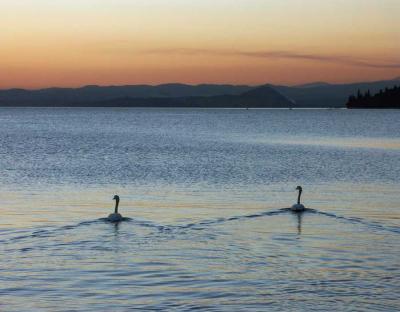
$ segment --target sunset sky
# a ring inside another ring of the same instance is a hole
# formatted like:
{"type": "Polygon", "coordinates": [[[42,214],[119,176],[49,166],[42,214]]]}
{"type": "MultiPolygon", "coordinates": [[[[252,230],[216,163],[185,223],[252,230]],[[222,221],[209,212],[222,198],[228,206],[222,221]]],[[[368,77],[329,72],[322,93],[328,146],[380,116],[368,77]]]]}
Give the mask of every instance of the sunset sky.
{"type": "Polygon", "coordinates": [[[267,83],[282,84],[297,84],[314,81],[345,82],[386,79],[400,76],[400,0],[0,0],[0,88],[20,87],[33,88],[56,86],[78,86],[90,84],[108,85],[135,84],[157,84],[165,82],[257,84],[267,83]]]}

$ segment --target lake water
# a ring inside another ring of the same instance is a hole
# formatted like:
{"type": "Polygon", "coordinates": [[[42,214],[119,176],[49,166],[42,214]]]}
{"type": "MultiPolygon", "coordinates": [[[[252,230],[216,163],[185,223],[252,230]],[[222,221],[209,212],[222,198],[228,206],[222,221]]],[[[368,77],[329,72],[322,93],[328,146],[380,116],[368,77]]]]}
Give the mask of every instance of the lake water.
{"type": "Polygon", "coordinates": [[[0,108],[0,311],[191,311],[335,311],[400,311],[400,111],[294,110],[118,109],[0,108]],[[105,222],[103,218],[114,210],[113,194],[121,195],[120,212],[131,219],[117,225],[105,222]],[[303,185],[303,201],[310,210],[299,215],[286,210],[297,200],[296,185],[303,185]]]}

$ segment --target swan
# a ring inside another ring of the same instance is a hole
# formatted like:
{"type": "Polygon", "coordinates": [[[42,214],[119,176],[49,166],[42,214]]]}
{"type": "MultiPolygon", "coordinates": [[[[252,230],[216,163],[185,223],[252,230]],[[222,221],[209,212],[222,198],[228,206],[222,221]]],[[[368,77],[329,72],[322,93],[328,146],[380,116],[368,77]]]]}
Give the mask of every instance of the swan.
{"type": "Polygon", "coordinates": [[[113,222],[118,222],[122,221],[123,218],[121,214],[118,213],[118,208],[120,199],[118,195],[115,195],[113,198],[113,200],[117,201],[115,203],[115,209],[114,213],[110,214],[107,219],[108,221],[113,222]]]}
{"type": "Polygon", "coordinates": [[[294,204],[291,208],[291,210],[296,212],[300,212],[305,210],[305,206],[302,204],[300,202],[302,190],[302,188],[301,186],[297,186],[296,190],[300,191],[299,192],[298,197],[297,204],[294,204]]]}

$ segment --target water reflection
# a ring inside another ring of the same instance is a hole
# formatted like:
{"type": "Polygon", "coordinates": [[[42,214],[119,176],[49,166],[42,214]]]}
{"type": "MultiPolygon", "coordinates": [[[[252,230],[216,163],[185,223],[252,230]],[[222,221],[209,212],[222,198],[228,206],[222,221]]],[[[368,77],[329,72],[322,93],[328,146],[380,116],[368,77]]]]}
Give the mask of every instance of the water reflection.
{"type": "Polygon", "coordinates": [[[295,215],[296,213],[297,223],[297,234],[300,235],[301,235],[302,231],[302,226],[303,214],[306,213],[302,211],[300,212],[294,212],[295,215]]]}
{"type": "Polygon", "coordinates": [[[1,213],[0,228],[0,292],[2,299],[0,310],[7,310],[3,303],[12,303],[10,310],[20,311],[43,310],[59,311],[72,310],[102,311],[139,310],[170,310],[263,311],[267,305],[270,311],[302,310],[397,310],[400,270],[398,265],[400,225],[399,209],[400,165],[398,112],[274,111],[187,110],[93,109],[0,109],[3,117],[0,127],[0,207],[1,213]],[[101,219],[109,212],[110,194],[121,194],[124,199],[124,215],[133,217],[121,223],[110,224],[101,219]],[[307,186],[307,205],[319,208],[295,214],[286,208],[293,197],[293,185],[307,186]],[[61,298],[68,298],[73,306],[67,306],[61,298]]]}
{"type": "Polygon", "coordinates": [[[267,144],[290,145],[295,145],[318,146],[327,147],[350,148],[377,149],[396,150],[400,150],[400,139],[376,138],[372,139],[364,138],[343,138],[327,137],[323,138],[317,137],[311,139],[308,137],[294,137],[292,138],[265,138],[253,139],[252,142],[267,144]]]}
{"type": "Polygon", "coordinates": [[[112,224],[114,232],[114,236],[117,237],[119,233],[120,227],[120,223],[122,222],[113,222],[112,224]]]}

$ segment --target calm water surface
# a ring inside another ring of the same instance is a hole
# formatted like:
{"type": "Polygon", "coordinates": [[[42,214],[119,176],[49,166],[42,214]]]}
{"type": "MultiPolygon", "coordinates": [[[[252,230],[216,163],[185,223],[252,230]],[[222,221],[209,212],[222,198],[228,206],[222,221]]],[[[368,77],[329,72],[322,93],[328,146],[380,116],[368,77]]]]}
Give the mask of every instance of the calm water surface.
{"type": "Polygon", "coordinates": [[[76,109],[23,109],[1,108],[0,116],[0,311],[127,311],[131,310],[208,311],[366,311],[400,311],[400,111],[292,110],[76,109]],[[131,219],[116,225],[101,220],[113,210],[112,198],[115,193],[121,196],[120,212],[131,219]],[[311,209],[299,216],[285,209],[296,201],[296,185],[302,185],[304,203],[311,209]]]}

